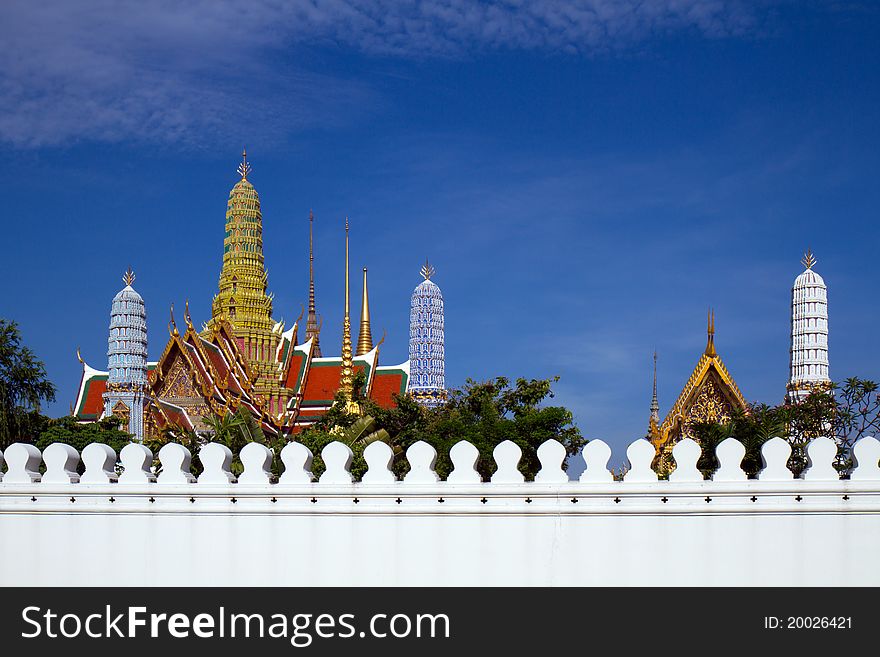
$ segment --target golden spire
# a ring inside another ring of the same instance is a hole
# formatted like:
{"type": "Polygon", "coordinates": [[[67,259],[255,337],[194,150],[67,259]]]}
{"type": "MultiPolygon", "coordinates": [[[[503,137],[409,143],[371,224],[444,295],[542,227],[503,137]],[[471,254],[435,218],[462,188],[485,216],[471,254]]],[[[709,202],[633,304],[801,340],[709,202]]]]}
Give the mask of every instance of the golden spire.
{"type": "Polygon", "coordinates": [[[435,273],[434,267],[430,265],[427,258],[426,259],[425,264],[421,267],[420,273],[425,280],[429,280],[435,273]]]}
{"type": "Polygon", "coordinates": [[[342,370],[340,382],[340,389],[350,401],[353,390],[353,361],[350,320],[350,296],[349,273],[349,222],[346,216],[345,229],[345,297],[342,350],[342,370]]]}
{"type": "Polygon", "coordinates": [[[122,278],[123,281],[126,286],[131,286],[135,280],[135,275],[130,265],[127,270],[124,274],[122,278]]]}
{"type": "Polygon", "coordinates": [[[313,253],[313,224],[314,220],[313,213],[310,209],[309,218],[309,292],[308,313],[306,335],[306,339],[313,339],[313,357],[321,357],[321,351],[319,341],[319,337],[320,329],[317,322],[313,262],[314,258],[313,253]]]}
{"type": "Polygon", "coordinates": [[[363,267],[363,288],[362,307],[359,337],[357,347],[356,355],[359,356],[370,352],[373,348],[370,319],[367,282],[367,268],[363,267]]]}
{"type": "Polygon", "coordinates": [[[247,176],[251,170],[251,165],[247,161],[246,147],[244,148],[242,154],[242,162],[238,165],[237,171],[243,180],[246,180],[247,176]]]}
{"type": "Polygon", "coordinates": [[[350,296],[349,273],[349,221],[347,216],[345,222],[345,275],[344,279],[345,283],[345,297],[344,314],[347,319],[350,313],[350,296]]]}
{"type": "Polygon", "coordinates": [[[711,308],[708,312],[708,319],[707,332],[708,336],[707,345],[705,352],[705,355],[712,357],[718,356],[717,355],[714,342],[715,329],[714,318],[714,312],[711,308]]]}
{"type": "Polygon", "coordinates": [[[801,261],[801,262],[808,271],[815,265],[817,261],[813,255],[810,248],[808,248],[801,261]]]}

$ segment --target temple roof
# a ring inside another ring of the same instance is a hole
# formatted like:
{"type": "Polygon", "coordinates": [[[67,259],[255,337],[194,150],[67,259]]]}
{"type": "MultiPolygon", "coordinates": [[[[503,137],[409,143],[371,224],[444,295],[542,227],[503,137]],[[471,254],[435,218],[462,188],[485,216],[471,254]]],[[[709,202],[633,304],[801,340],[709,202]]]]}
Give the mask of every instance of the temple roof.
{"type": "Polygon", "coordinates": [[[409,360],[399,365],[377,367],[369,394],[369,398],[383,408],[391,408],[395,406],[394,394],[402,395],[406,393],[409,379],[410,361],[409,360]]]}
{"type": "Polygon", "coordinates": [[[80,358],[83,369],[81,380],[73,410],[73,415],[82,420],[97,420],[103,415],[104,407],[103,395],[106,390],[107,381],[109,376],[109,372],[97,370],[89,366],[85,361],[80,358]]]}
{"type": "Polygon", "coordinates": [[[717,353],[714,342],[714,315],[710,314],[707,346],[678,397],[663,421],[658,427],[654,421],[650,421],[650,439],[657,446],[680,439],[684,423],[694,419],[712,419],[712,413],[719,412],[723,413],[725,409],[747,410],[748,405],[732,376],[717,353]],[[701,405],[707,405],[711,408],[697,408],[701,405]],[[704,418],[700,415],[708,413],[708,417],[704,418]]]}

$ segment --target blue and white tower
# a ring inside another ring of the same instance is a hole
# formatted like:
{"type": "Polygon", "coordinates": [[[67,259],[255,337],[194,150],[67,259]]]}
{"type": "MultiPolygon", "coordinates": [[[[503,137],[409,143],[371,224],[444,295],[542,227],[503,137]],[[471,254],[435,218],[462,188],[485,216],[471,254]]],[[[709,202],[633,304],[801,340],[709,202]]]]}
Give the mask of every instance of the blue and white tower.
{"type": "Polygon", "coordinates": [[[429,407],[435,407],[446,399],[445,380],[444,324],[444,303],[440,288],[430,279],[436,272],[426,261],[420,272],[424,279],[415,289],[411,298],[410,333],[409,353],[410,363],[410,373],[408,391],[417,402],[429,407]]]}
{"type": "Polygon", "coordinates": [[[115,415],[123,421],[123,428],[133,435],[136,441],[142,442],[144,435],[144,406],[148,402],[147,393],[147,330],[145,304],[142,298],[132,287],[135,277],[130,267],[123,277],[125,287],[117,293],[112,302],[108,342],[108,373],[107,390],[103,395],[104,405],[104,416],[115,415]]]}

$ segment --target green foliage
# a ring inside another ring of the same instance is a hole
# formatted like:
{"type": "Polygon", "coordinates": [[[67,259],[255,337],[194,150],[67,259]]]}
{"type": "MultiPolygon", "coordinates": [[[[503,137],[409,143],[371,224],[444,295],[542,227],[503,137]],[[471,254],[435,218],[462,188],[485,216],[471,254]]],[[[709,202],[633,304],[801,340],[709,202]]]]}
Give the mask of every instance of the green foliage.
{"type": "Polygon", "coordinates": [[[324,466],[319,456],[324,446],[335,440],[346,442],[354,453],[352,472],[359,479],[367,469],[362,457],[363,449],[374,440],[384,440],[395,452],[393,469],[398,478],[406,473],[408,466],[403,455],[408,447],[418,440],[424,440],[438,450],[437,472],[443,479],[453,470],[448,450],[460,440],[468,440],[476,446],[481,455],[477,470],[486,479],[494,472],[493,448],[504,440],[512,440],[524,451],[519,468],[528,479],[533,479],[540,467],[536,452],[539,445],[553,437],[565,446],[568,457],[576,453],[586,442],[573,422],[572,413],[563,407],[542,405],[546,399],[553,396],[551,386],[558,378],[543,380],[519,378],[513,386],[507,378],[499,377],[484,383],[468,379],[464,388],[450,391],[447,402],[434,409],[423,408],[409,396],[396,396],[396,408],[385,409],[362,397],[356,397],[360,413],[350,412],[343,396],[338,395],[328,414],[295,438],[315,453],[314,472],[319,475],[324,466]]]}
{"type": "MultiPolygon", "coordinates": [[[[762,446],[773,437],[780,436],[785,437],[787,424],[790,414],[787,407],[771,407],[765,404],[751,404],[746,411],[736,411],[730,421],[723,424],[711,422],[695,423],[692,428],[693,437],[701,446],[703,452],[697,466],[707,478],[719,466],[715,452],[716,446],[729,437],[734,437],[744,445],[746,453],[741,466],[748,476],[754,478],[763,466],[761,451],[762,446]]],[[[789,467],[804,469],[799,459],[793,456],[789,467]]]]}
{"type": "Polygon", "coordinates": [[[16,442],[34,442],[45,426],[46,420],[39,412],[42,403],[54,401],[56,388],[48,379],[44,364],[38,360],[30,349],[22,345],[20,332],[15,322],[0,319],[0,449],[4,449],[10,444],[16,442]]]}
{"type": "Polygon", "coordinates": [[[722,424],[709,422],[695,424],[692,430],[693,436],[705,451],[697,465],[707,476],[718,466],[713,450],[725,437],[734,436],[747,448],[742,467],[751,478],[762,468],[761,448],[771,437],[779,436],[787,439],[793,450],[787,465],[797,477],[807,466],[806,446],[814,437],[829,436],[838,444],[836,467],[845,474],[852,468],[852,446],[862,436],[880,433],[880,387],[874,381],[850,378],[841,385],[833,385],[829,391],[815,391],[799,403],[771,407],[765,404],[752,404],[746,413],[738,412],[729,422],[722,424]]]}
{"type": "Polygon", "coordinates": [[[800,403],[789,407],[791,415],[790,423],[791,433],[796,436],[800,445],[817,436],[827,436],[833,438],[839,447],[835,466],[843,473],[848,473],[852,467],[852,448],[856,441],[863,436],[880,434],[880,386],[874,381],[850,377],[841,384],[834,384],[828,392],[815,391],[800,403]]]}
{"type": "Polygon", "coordinates": [[[176,425],[171,425],[164,428],[157,440],[147,441],[147,445],[156,455],[161,447],[168,442],[176,442],[186,447],[194,457],[191,463],[191,472],[195,475],[202,473],[203,467],[198,458],[199,449],[208,442],[218,442],[229,448],[234,454],[230,470],[237,476],[244,472],[240,457],[241,449],[250,442],[257,442],[268,445],[274,452],[273,472],[277,475],[281,467],[279,456],[283,443],[276,444],[272,441],[268,441],[259,425],[250,412],[240,406],[236,411],[218,415],[203,416],[203,421],[208,427],[206,431],[199,432],[176,425]]]}
{"type": "Polygon", "coordinates": [[[66,443],[80,452],[90,443],[105,443],[118,453],[132,439],[132,435],[121,429],[122,421],[114,415],[95,422],[81,423],[73,415],[47,421],[46,427],[40,434],[36,444],[37,449],[43,450],[52,443],[66,443]]]}
{"type": "Polygon", "coordinates": [[[586,442],[573,422],[573,414],[562,406],[542,406],[545,399],[553,396],[551,386],[558,378],[543,380],[518,378],[513,387],[507,378],[499,377],[494,380],[480,383],[469,379],[463,389],[452,391],[446,404],[429,413],[425,440],[435,446],[440,454],[436,470],[445,477],[452,468],[448,450],[457,442],[463,439],[473,443],[482,455],[477,467],[484,479],[490,477],[495,468],[491,455],[494,447],[505,440],[511,440],[524,451],[518,468],[529,479],[533,479],[541,467],[537,457],[537,447],[548,439],[557,439],[566,449],[566,463],[586,442]]]}

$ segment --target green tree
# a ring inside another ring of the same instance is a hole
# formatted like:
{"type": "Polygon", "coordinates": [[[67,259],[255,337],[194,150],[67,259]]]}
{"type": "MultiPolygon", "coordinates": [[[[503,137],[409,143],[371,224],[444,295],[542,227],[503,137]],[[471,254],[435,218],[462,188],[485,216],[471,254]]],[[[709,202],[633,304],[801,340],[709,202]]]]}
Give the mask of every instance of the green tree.
{"type": "Polygon", "coordinates": [[[523,455],[519,468],[528,479],[533,479],[540,467],[536,452],[539,445],[551,438],[561,441],[567,452],[566,461],[586,443],[573,421],[572,413],[564,407],[545,405],[545,401],[553,396],[552,385],[558,378],[544,380],[519,378],[513,386],[507,378],[499,377],[491,381],[479,382],[469,379],[463,388],[450,391],[446,403],[434,409],[423,408],[409,396],[397,396],[395,408],[385,409],[362,397],[356,398],[360,413],[350,413],[343,395],[338,396],[329,412],[314,425],[296,437],[315,454],[314,469],[317,475],[324,469],[319,454],[325,445],[335,440],[347,442],[354,453],[352,472],[358,478],[367,470],[362,457],[363,450],[372,440],[381,439],[390,444],[395,453],[393,469],[398,476],[404,475],[409,468],[404,456],[406,449],[416,441],[423,440],[438,449],[436,470],[444,478],[453,470],[448,450],[460,440],[467,440],[476,446],[481,456],[477,468],[484,478],[490,477],[495,468],[492,453],[497,444],[510,439],[521,447],[523,455]]]}
{"type": "Polygon", "coordinates": [[[155,457],[162,446],[168,442],[176,442],[186,447],[193,456],[191,463],[191,472],[195,475],[202,473],[203,467],[198,457],[200,448],[208,442],[218,442],[229,448],[234,453],[230,471],[237,476],[243,472],[243,465],[240,459],[240,453],[243,447],[251,441],[269,445],[275,455],[273,470],[277,476],[280,466],[279,455],[282,444],[275,445],[275,441],[267,441],[266,437],[253,415],[241,405],[236,411],[223,414],[214,414],[205,416],[201,419],[208,428],[200,432],[177,425],[170,425],[163,428],[158,438],[147,441],[147,445],[153,452],[155,457]]]}
{"type": "Polygon", "coordinates": [[[734,437],[742,443],[746,451],[741,466],[749,477],[755,477],[762,467],[761,447],[774,436],[785,437],[788,414],[784,407],[771,407],[765,404],[750,404],[746,411],[736,410],[730,420],[724,423],[708,422],[695,423],[692,427],[693,438],[699,443],[703,451],[697,466],[707,478],[719,466],[715,452],[718,444],[728,437],[734,437]]]}
{"type": "Polygon", "coordinates": [[[101,443],[109,445],[118,454],[122,448],[132,440],[132,435],[121,429],[122,420],[112,415],[94,422],[81,423],[76,417],[68,416],[56,419],[48,420],[45,428],[40,434],[36,444],[37,449],[43,450],[52,443],[66,443],[80,452],[90,443],[101,443]]]}
{"type": "Polygon", "coordinates": [[[872,380],[851,377],[839,384],[835,384],[827,391],[814,391],[798,404],[787,405],[789,431],[794,448],[803,451],[803,447],[810,439],[820,436],[832,437],[839,447],[835,465],[842,473],[848,473],[852,467],[852,449],[856,441],[863,436],[880,434],[880,385],[872,380]]]}
{"type": "Polygon", "coordinates": [[[32,351],[23,345],[18,325],[14,322],[0,319],[0,448],[4,449],[13,442],[34,442],[45,425],[45,420],[40,413],[41,404],[55,400],[56,387],[48,378],[44,364],[38,360],[32,351]]]}
{"type": "Polygon", "coordinates": [[[698,465],[707,476],[718,466],[714,451],[723,438],[733,436],[742,442],[747,451],[741,467],[753,478],[762,467],[761,447],[771,438],[777,436],[785,438],[792,447],[792,454],[787,465],[797,477],[808,465],[806,449],[811,440],[820,436],[830,437],[838,444],[838,450],[835,465],[839,471],[845,474],[852,468],[852,448],[856,441],[863,436],[880,434],[880,385],[873,381],[852,377],[827,389],[814,391],[801,401],[773,407],[763,404],[751,404],[746,412],[736,412],[730,420],[723,424],[709,422],[697,423],[692,427],[693,436],[704,450],[698,465]]]}

